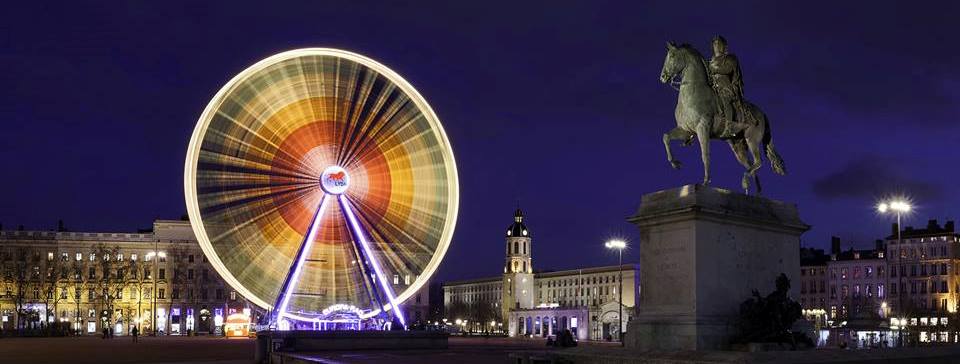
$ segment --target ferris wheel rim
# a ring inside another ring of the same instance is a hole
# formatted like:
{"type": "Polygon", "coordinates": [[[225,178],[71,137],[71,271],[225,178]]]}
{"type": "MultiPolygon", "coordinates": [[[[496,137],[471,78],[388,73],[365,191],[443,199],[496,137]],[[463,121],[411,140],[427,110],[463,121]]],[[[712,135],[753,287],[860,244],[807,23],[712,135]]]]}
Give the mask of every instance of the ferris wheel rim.
{"type": "MultiPolygon", "coordinates": [[[[436,138],[444,159],[444,169],[446,173],[448,190],[446,199],[448,206],[437,247],[427,265],[415,281],[396,297],[396,302],[402,303],[422,288],[435,272],[449,248],[457,222],[459,209],[459,180],[455,157],[451,144],[443,126],[435,112],[423,96],[404,78],[388,67],[364,55],[335,48],[314,47],[289,50],[272,55],[247,67],[224,84],[207,104],[194,129],[188,147],[184,170],[184,193],[191,227],[198,242],[209,262],[229,286],[234,289],[250,302],[262,308],[269,310],[274,309],[273,305],[252,292],[226,267],[210,241],[200,213],[196,179],[202,142],[214,114],[224,102],[224,98],[242,82],[267,67],[283,61],[304,56],[331,56],[343,58],[367,67],[381,74],[403,91],[423,114],[436,138]]],[[[389,310],[394,307],[390,303],[383,308],[389,310]]],[[[370,313],[375,314],[381,311],[377,308],[370,313]]]]}

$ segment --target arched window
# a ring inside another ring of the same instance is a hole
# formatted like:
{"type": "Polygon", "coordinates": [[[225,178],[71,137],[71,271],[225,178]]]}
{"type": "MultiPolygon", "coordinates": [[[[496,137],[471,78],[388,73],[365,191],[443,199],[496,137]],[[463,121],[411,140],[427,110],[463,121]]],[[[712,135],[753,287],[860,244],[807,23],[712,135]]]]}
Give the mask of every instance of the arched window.
{"type": "Polygon", "coordinates": [[[514,244],[514,254],[519,254],[519,242],[515,241],[514,244]]]}
{"type": "Polygon", "coordinates": [[[527,262],[525,261],[523,261],[523,271],[521,272],[526,272],[527,270],[527,262]]]}
{"type": "Polygon", "coordinates": [[[523,254],[527,254],[527,244],[525,241],[523,244],[523,254]]]}

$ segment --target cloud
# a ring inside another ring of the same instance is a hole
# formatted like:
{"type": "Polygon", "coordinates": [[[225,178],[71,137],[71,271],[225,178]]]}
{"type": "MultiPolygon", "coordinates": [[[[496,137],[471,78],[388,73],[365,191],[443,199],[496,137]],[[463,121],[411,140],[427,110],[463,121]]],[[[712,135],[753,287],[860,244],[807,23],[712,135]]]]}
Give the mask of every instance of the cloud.
{"type": "Polygon", "coordinates": [[[840,169],[824,176],[813,183],[813,191],[818,197],[829,200],[842,199],[873,199],[885,196],[905,194],[911,197],[926,200],[934,200],[944,196],[943,189],[939,185],[905,175],[902,169],[897,168],[898,163],[893,160],[874,155],[870,155],[851,160],[840,169]]]}

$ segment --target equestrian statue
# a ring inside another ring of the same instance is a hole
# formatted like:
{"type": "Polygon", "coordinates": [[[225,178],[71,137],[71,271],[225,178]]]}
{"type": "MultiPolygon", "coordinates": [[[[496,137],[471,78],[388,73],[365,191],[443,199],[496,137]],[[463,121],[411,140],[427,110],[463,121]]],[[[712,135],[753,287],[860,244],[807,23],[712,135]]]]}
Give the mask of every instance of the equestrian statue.
{"type": "Polygon", "coordinates": [[[757,196],[762,191],[757,173],[762,164],[761,151],[764,151],[774,172],[781,175],[786,174],[784,162],[774,147],[767,117],[760,108],[743,98],[743,83],[739,63],[735,55],[728,52],[727,40],[717,35],[712,41],[713,57],[708,61],[694,48],[687,44],[678,45],[669,41],[667,45],[667,53],[660,77],[661,82],[670,85],[679,91],[675,113],[676,127],[663,135],[667,159],[673,168],[679,169],[682,165],[672,154],[670,141],[680,140],[683,146],[691,145],[695,136],[700,144],[704,172],[703,185],[710,185],[710,139],[724,140],[729,144],[739,163],[746,169],[741,180],[741,187],[749,194],[751,178],[754,182],[757,196]]]}

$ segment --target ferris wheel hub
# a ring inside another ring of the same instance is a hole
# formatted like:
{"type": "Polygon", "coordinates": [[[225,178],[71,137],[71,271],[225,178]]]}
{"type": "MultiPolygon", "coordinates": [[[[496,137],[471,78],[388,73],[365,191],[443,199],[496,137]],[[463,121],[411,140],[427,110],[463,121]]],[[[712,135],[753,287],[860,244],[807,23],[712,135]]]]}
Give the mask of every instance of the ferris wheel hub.
{"type": "Polygon", "coordinates": [[[347,189],[349,187],[350,177],[346,170],[339,166],[333,165],[325,168],[320,177],[320,186],[323,191],[329,194],[338,195],[344,193],[347,189]]]}

